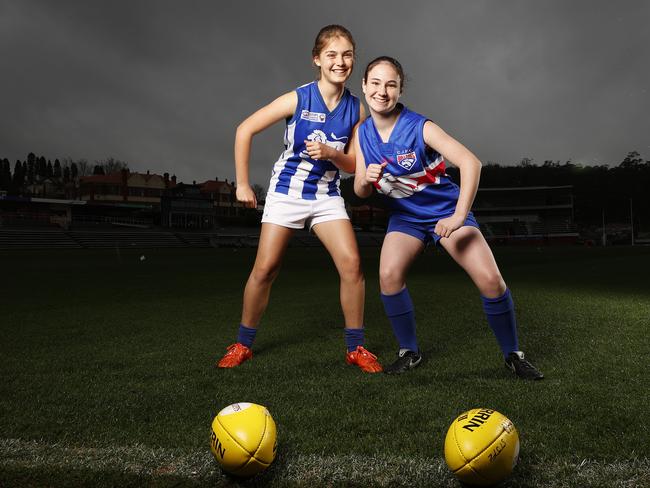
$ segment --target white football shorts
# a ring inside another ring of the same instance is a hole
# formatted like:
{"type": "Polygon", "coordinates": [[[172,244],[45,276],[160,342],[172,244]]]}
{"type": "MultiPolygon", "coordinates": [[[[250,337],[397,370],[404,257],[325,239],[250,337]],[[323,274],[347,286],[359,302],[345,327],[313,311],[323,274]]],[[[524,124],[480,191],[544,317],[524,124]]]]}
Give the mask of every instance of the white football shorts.
{"type": "Polygon", "coordinates": [[[310,230],[315,224],[333,220],[349,219],[345,207],[344,198],[336,196],[313,200],[300,199],[277,193],[267,193],[262,219],[262,223],[271,223],[293,229],[303,229],[307,223],[310,230]]]}

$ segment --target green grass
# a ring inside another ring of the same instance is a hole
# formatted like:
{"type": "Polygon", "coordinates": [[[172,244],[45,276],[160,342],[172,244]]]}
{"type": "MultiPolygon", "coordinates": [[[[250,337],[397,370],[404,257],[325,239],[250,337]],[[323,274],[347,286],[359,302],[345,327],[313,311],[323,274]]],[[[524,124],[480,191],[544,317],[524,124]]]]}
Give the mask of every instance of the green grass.
{"type": "MultiPolygon", "coordinates": [[[[255,345],[255,359],[233,370],[216,370],[211,366],[235,338],[243,287],[254,258],[254,250],[188,250],[13,252],[0,255],[2,273],[0,349],[0,486],[233,486],[238,483],[222,474],[209,454],[208,433],[211,419],[222,407],[239,400],[266,404],[278,424],[279,458],[265,474],[243,484],[250,486],[459,486],[445,467],[441,448],[448,425],[461,411],[480,406],[495,408],[514,421],[521,438],[521,462],[504,487],[650,486],[648,414],[649,352],[646,326],[650,315],[650,248],[501,248],[494,251],[516,301],[522,347],[547,376],[541,383],[517,382],[503,367],[498,348],[484,320],[477,291],[461,270],[444,254],[429,250],[411,271],[409,287],[417,308],[419,338],[428,360],[419,368],[401,377],[365,374],[345,364],[337,275],[323,250],[291,248],[276,284],[255,345]]],[[[392,360],[396,346],[377,294],[378,249],[363,249],[367,286],[366,345],[385,362],[392,360]]]]}

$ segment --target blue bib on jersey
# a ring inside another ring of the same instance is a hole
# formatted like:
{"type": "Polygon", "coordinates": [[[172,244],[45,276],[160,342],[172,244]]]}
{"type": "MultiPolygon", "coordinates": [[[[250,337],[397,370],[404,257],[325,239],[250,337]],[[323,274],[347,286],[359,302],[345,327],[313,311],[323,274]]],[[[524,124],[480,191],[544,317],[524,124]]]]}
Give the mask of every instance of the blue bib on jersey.
{"type": "Polygon", "coordinates": [[[339,170],[331,161],[311,159],[305,151],[306,147],[304,141],[318,141],[342,151],[346,147],[353,129],[359,119],[359,100],[346,89],[335,110],[329,111],[318,88],[316,81],[297,88],[298,100],[295,113],[287,122],[284,139],[285,149],[274,166],[268,191],[308,200],[340,196],[339,186],[340,182],[339,170]]]}
{"type": "Polygon", "coordinates": [[[359,141],[366,165],[387,162],[382,178],[375,185],[378,191],[387,197],[385,200],[390,211],[399,212],[401,217],[407,221],[422,223],[432,222],[449,216],[454,213],[459,195],[459,187],[447,176],[444,159],[440,154],[426,145],[423,138],[423,128],[427,118],[403,107],[388,141],[383,142],[370,116],[358,128],[359,141]]]}

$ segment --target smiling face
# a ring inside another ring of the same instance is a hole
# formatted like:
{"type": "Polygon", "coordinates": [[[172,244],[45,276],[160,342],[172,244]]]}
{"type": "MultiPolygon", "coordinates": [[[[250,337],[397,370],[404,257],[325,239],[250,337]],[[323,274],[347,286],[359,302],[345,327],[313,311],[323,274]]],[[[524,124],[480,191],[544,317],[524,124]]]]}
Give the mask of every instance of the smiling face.
{"type": "Polygon", "coordinates": [[[396,68],[390,62],[382,61],[371,67],[367,72],[362,84],[362,90],[365,95],[365,99],[371,111],[380,114],[387,114],[394,110],[400,97],[402,89],[402,78],[396,68]]]}
{"type": "Polygon", "coordinates": [[[351,74],[354,62],[354,46],[349,40],[341,36],[335,36],[328,41],[318,55],[313,57],[313,61],[316,66],[320,68],[320,78],[329,82],[337,84],[345,83],[351,74]]]}

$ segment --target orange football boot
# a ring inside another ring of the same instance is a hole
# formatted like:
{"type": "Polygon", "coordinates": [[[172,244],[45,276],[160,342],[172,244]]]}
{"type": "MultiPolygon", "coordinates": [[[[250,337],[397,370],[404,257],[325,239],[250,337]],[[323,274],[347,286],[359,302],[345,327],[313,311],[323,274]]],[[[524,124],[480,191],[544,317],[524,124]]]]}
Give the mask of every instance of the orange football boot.
{"type": "Polygon", "coordinates": [[[357,346],[356,350],[346,353],[346,363],[352,365],[356,365],[363,371],[369,373],[377,373],[382,371],[383,369],[376,356],[367,350],[362,346],[357,346]]]}
{"type": "Polygon", "coordinates": [[[220,368],[230,368],[238,366],[247,360],[252,358],[253,354],[251,349],[240,343],[229,345],[226,351],[228,351],[216,365],[220,368]]]}

